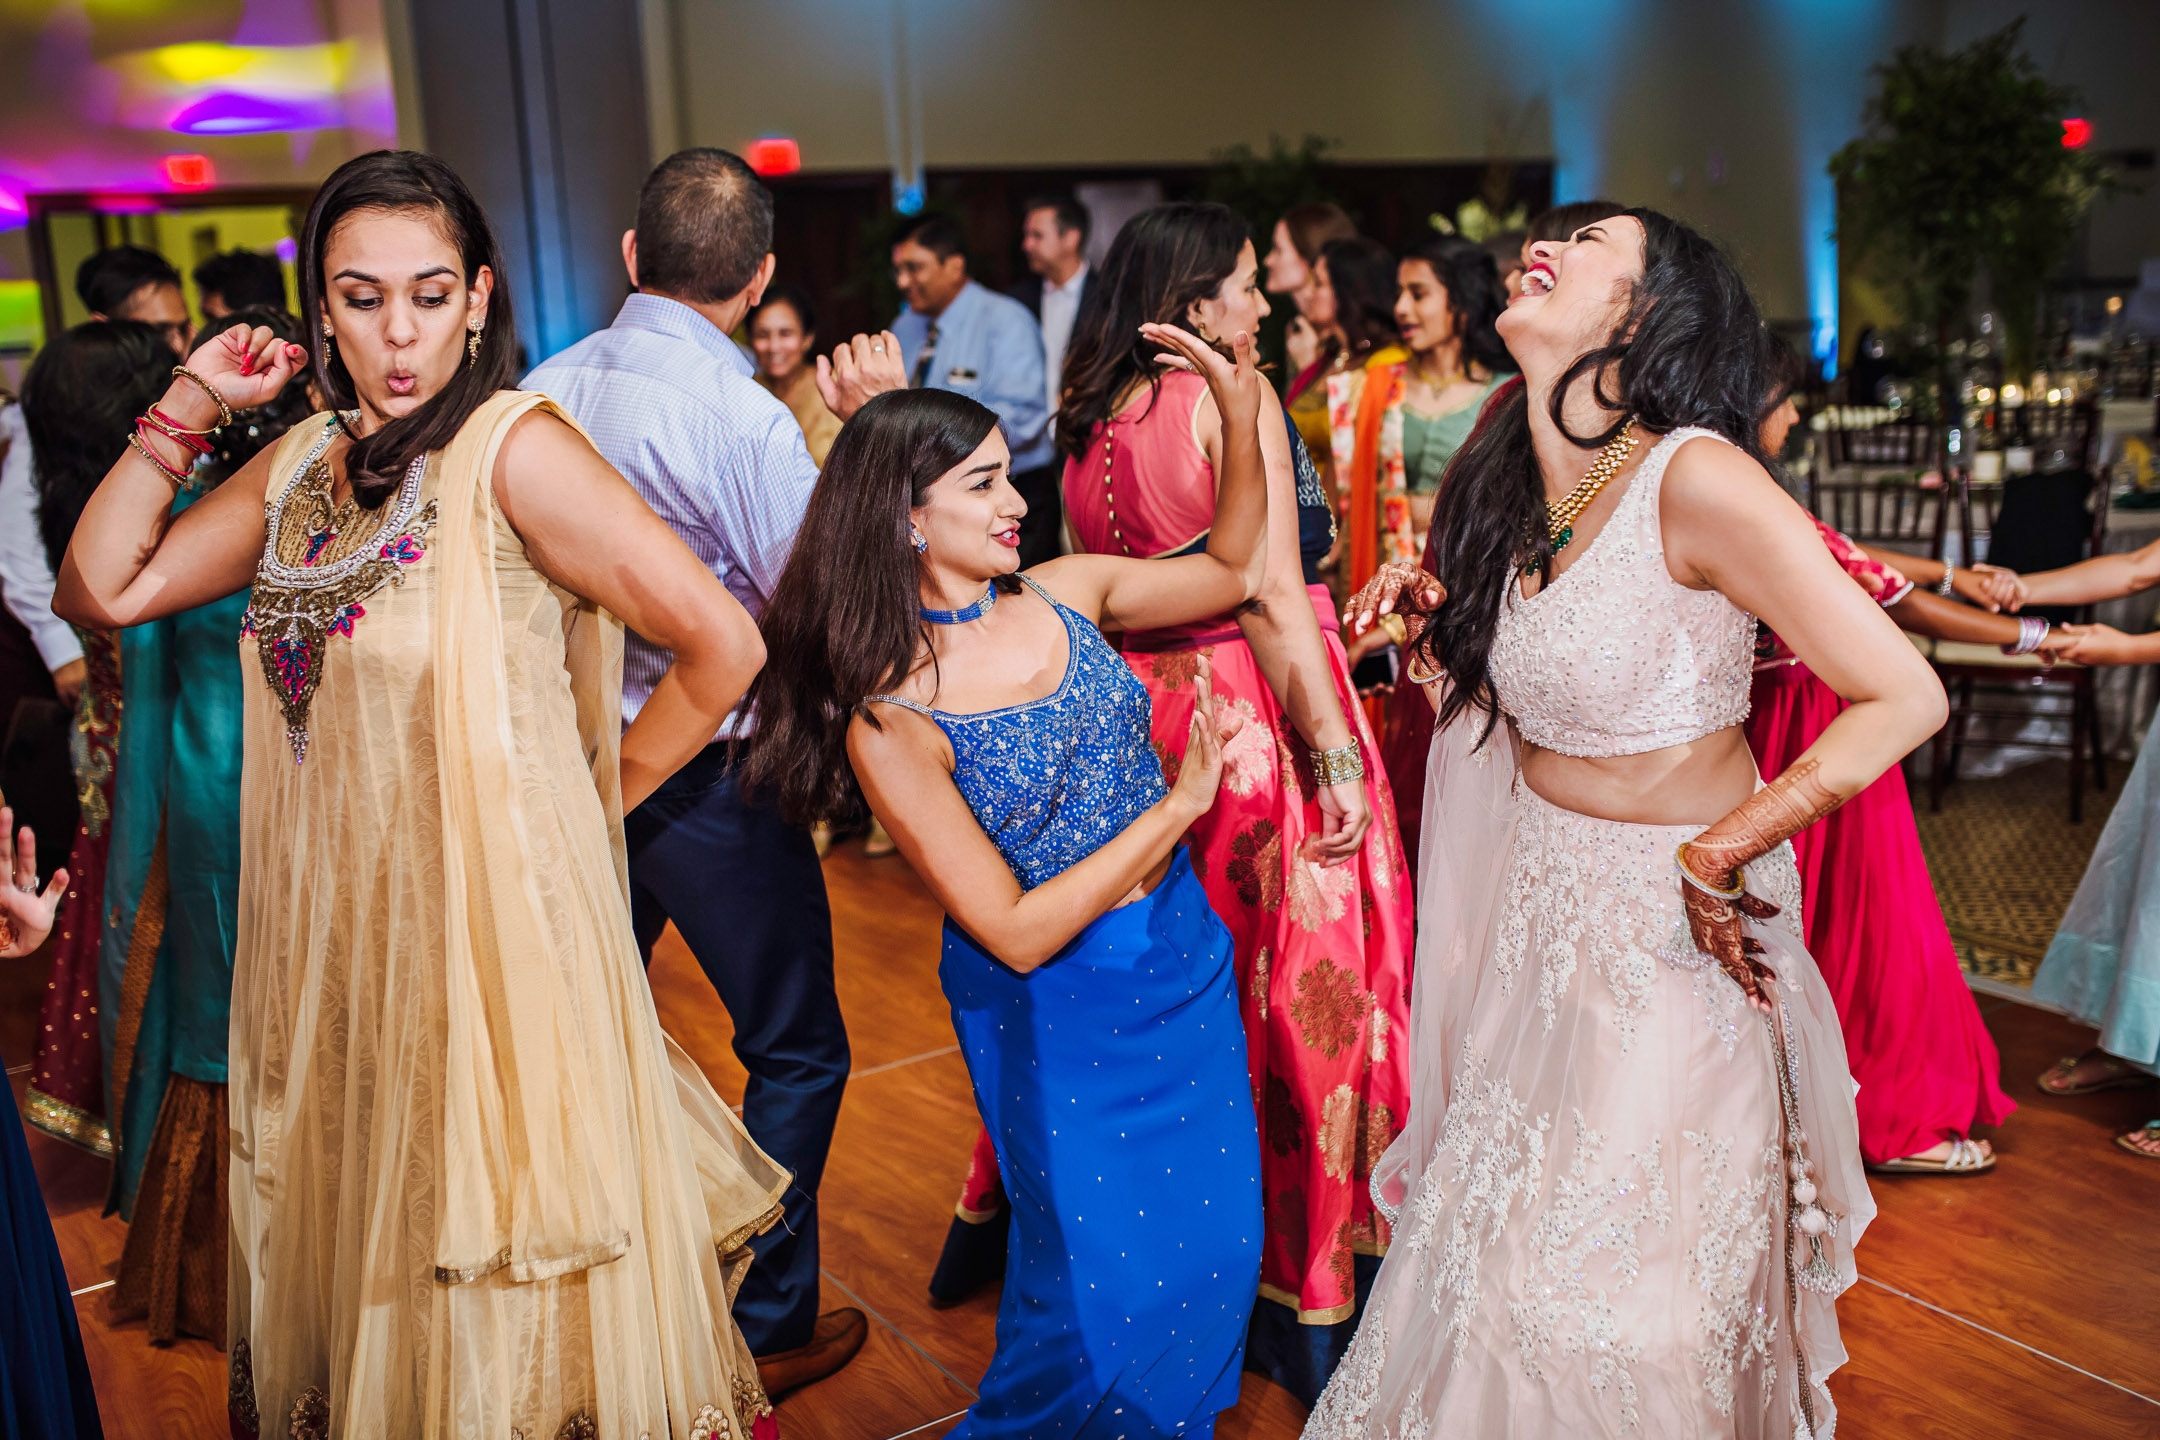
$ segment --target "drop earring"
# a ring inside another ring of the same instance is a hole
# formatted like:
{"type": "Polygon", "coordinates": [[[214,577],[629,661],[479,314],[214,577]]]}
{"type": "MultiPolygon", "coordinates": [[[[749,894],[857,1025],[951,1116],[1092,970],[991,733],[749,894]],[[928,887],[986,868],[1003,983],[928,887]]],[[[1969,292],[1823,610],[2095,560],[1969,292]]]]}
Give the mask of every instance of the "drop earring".
{"type": "Polygon", "coordinates": [[[468,326],[468,339],[466,347],[468,356],[468,363],[476,362],[484,326],[484,322],[476,320],[468,326]]]}
{"type": "Polygon", "coordinates": [[[323,369],[327,372],[332,362],[331,349],[333,334],[331,326],[326,320],[323,325],[321,347],[321,357],[323,369]]]}
{"type": "Polygon", "coordinates": [[[910,531],[911,544],[918,554],[926,554],[928,549],[928,540],[916,527],[911,524],[910,531]]]}

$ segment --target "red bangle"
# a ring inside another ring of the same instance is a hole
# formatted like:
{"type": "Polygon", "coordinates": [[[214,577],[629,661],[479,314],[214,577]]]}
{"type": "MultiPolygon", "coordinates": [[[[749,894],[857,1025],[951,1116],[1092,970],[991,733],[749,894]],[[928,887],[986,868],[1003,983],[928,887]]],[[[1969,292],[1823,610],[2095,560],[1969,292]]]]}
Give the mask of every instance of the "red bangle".
{"type": "Polygon", "coordinates": [[[215,426],[202,430],[191,430],[181,426],[154,404],[148,412],[173,433],[206,437],[215,433],[219,426],[215,426]]]}
{"type": "Polygon", "coordinates": [[[174,441],[197,457],[209,454],[209,445],[200,439],[185,433],[176,433],[162,425],[150,414],[138,418],[136,425],[137,435],[155,435],[174,441]]]}

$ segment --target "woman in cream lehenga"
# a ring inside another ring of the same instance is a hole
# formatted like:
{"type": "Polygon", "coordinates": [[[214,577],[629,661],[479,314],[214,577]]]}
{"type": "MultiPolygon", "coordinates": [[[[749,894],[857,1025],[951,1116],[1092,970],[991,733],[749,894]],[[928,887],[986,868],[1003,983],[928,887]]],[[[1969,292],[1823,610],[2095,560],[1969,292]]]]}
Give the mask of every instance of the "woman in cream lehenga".
{"type": "Polygon", "coordinates": [[[784,1181],[657,1023],[631,934],[619,818],[710,737],[763,658],[746,614],[544,397],[508,390],[517,351],[498,252],[484,216],[454,172],[422,154],[380,151],[340,166],[318,192],[301,241],[302,294],[319,384],[347,409],[314,417],[168,524],[172,491],[203,431],[276,395],[312,357],[263,329],[234,328],[192,357],[88,506],[60,576],[55,608],[85,625],[128,626],[254,586],[240,641],[246,663],[240,896],[230,1061],[230,1403],[235,1431],[297,1437],[738,1437],[774,1433],[770,1410],[727,1310],[753,1233],[772,1221],[784,1181]],[[618,731],[623,624],[671,648],[677,662],[633,725],[618,731]]]}
{"type": "Polygon", "coordinates": [[[1411,1025],[1414,1088],[1408,1125],[1373,1171],[1373,1191],[1396,1227],[1357,1337],[1306,1427],[1308,1437],[1731,1437],[1822,1440],[1835,1426],[1827,1377],[1843,1360],[1834,1299],[1855,1280],[1853,1245],[1872,1216],[1838,1015],[1802,941],[1791,836],[1859,791],[1941,723],[1940,683],[1765,471],[1756,427],[1769,356],[1760,316],[1729,262],[1685,226],[1638,209],[1533,247],[1522,290],[1498,324],[1525,377],[1457,455],[1432,523],[1438,579],[1413,565],[1387,565],[1350,608],[1360,626],[1404,601],[1411,674],[1436,702],[1411,1025]],[[1786,769],[1762,783],[1744,737],[1757,615],[1849,704],[1786,769]]]}

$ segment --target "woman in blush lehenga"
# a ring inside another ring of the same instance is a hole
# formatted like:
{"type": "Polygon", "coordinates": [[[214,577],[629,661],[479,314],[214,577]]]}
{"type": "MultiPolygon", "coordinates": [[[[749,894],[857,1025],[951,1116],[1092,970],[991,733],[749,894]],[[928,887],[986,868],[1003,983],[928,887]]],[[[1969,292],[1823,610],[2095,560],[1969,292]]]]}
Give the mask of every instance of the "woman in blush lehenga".
{"type": "Polygon", "coordinates": [[[1074,553],[1018,573],[1020,499],[994,413],[966,397],[930,388],[876,396],[843,427],[763,622],[772,665],[757,681],[746,779],[799,824],[877,813],[948,915],[940,974],[978,1103],[1011,1199],[1010,1252],[991,1365],[955,1436],[1017,1440],[1210,1436],[1218,1412],[1234,1402],[1260,1253],[1259,1167],[1230,937],[1211,909],[1183,839],[1227,780],[1236,720],[1219,727],[1203,660],[1185,716],[1185,762],[1168,786],[1150,734],[1150,695],[1100,633],[1186,623],[1248,600],[1260,589],[1271,517],[1258,429],[1283,433],[1240,333],[1235,367],[1187,333],[1153,325],[1139,339],[1156,357],[1167,349],[1220,408],[1223,465],[1205,546],[1169,562],[1074,553]]]}
{"type": "Polygon", "coordinates": [[[518,352],[499,252],[485,216],[457,174],[427,154],[381,151],[340,165],[316,194],[299,248],[307,346],[238,324],[193,353],[89,502],[59,573],[54,608],[83,625],[130,627],[253,588],[239,629],[244,676],[238,898],[226,1104],[231,1216],[226,1329],[234,1435],[772,1437],[777,1426],[728,1307],[756,1232],[775,1221],[785,1181],[657,1022],[631,927],[620,816],[708,742],[763,657],[749,616],[546,397],[510,389],[518,352]],[[239,412],[273,403],[310,360],[338,411],[310,416],[176,517],[170,511],[192,459],[239,412]],[[623,625],[671,649],[675,664],[627,731],[618,721],[623,625]]]}
{"type": "Polygon", "coordinates": [[[1421,879],[1411,1120],[1373,1177],[1397,1231],[1354,1344],[1306,1427],[1312,1437],[1828,1437],[1835,1420],[1827,1378],[1844,1360],[1834,1301],[1855,1279],[1853,1247],[1871,1217],[1846,1058],[1831,995],[1803,946],[1790,837],[1861,790],[1939,725],[1947,707],[1934,675],[1763,467],[1758,430],[1770,356],[1759,313],[1729,261],[1699,235],[1655,212],[1634,210],[1533,248],[1522,291],[1498,323],[1525,379],[1456,457],[1432,524],[1438,578],[1412,565],[1385,566],[1350,611],[1360,626],[1396,610],[1410,626],[1410,674],[1439,708],[1421,879]],[[1762,782],[1744,739],[1757,615],[1848,704],[1783,772],[1762,782]]]}

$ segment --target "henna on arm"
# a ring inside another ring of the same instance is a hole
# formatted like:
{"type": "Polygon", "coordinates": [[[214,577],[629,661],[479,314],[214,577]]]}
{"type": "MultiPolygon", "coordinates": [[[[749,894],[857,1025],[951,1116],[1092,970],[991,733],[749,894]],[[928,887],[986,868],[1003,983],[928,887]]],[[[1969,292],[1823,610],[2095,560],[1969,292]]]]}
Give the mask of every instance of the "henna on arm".
{"type": "Polygon", "coordinates": [[[1805,757],[1699,835],[1679,847],[1677,858],[1682,874],[1682,897],[1694,943],[1739,984],[1755,1007],[1768,1010],[1766,986],[1772,975],[1756,957],[1764,951],[1760,942],[1744,934],[1743,919],[1767,920],[1780,912],[1778,907],[1746,892],[1743,867],[1837,808],[1847,798],[1830,790],[1818,779],[1819,761],[1805,757]]]}

